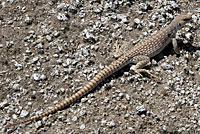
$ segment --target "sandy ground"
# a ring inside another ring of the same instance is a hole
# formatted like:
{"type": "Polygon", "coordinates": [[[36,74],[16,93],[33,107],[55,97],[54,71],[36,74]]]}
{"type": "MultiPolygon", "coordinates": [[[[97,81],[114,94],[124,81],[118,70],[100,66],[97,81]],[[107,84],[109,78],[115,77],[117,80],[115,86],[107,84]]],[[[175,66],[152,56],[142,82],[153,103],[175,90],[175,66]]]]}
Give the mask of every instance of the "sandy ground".
{"type": "Polygon", "coordinates": [[[2,0],[0,3],[0,118],[0,127],[2,128],[7,124],[28,118],[46,111],[70,96],[81,88],[100,70],[114,60],[115,45],[117,40],[119,44],[122,48],[131,47],[140,40],[165,26],[170,23],[173,17],[184,12],[193,14],[193,22],[186,25],[183,29],[178,32],[177,37],[181,51],[180,56],[176,54],[170,44],[163,52],[151,60],[152,64],[145,68],[158,74],[159,79],[150,78],[145,73],[142,78],[137,74],[132,73],[129,65],[112,75],[91,92],[80,100],[66,108],[40,120],[16,127],[7,129],[0,130],[0,133],[27,134],[73,134],[84,133],[99,134],[110,133],[153,134],[200,133],[200,38],[200,32],[199,28],[200,20],[200,2],[195,0],[191,1],[185,0],[170,1],[160,0],[143,1],[125,0],[106,1],[92,0],[87,1],[81,0],[31,0],[2,0]]]}

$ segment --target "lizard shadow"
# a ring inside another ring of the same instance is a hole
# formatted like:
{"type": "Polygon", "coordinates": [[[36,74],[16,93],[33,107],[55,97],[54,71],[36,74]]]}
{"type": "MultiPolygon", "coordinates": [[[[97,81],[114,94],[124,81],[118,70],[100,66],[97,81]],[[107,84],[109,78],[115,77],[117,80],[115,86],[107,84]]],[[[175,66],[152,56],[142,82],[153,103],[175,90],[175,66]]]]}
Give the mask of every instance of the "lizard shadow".
{"type": "MultiPolygon", "coordinates": [[[[178,57],[182,56],[180,55],[182,54],[177,54],[174,50],[172,43],[171,41],[170,44],[163,49],[160,54],[157,55],[151,58],[152,59],[156,60],[158,62],[164,58],[164,56],[174,55],[174,54],[178,57]]],[[[177,42],[179,50],[184,50],[188,52],[194,52],[198,50],[200,50],[200,47],[191,46],[193,45],[190,43],[186,43],[185,45],[181,39],[177,39],[177,42]]]]}
{"type": "MultiPolygon", "coordinates": [[[[161,53],[151,58],[151,62],[153,58],[156,62],[158,62],[164,58],[164,56],[175,55],[180,58],[181,54],[177,54],[174,50],[172,43],[171,41],[170,44],[165,47],[161,52],[161,53]]],[[[105,80],[102,82],[101,82],[100,86],[102,86],[107,83],[108,83],[113,79],[117,79],[123,76],[124,74],[124,72],[130,72],[130,67],[134,64],[130,64],[126,66],[121,69],[110,76],[105,80]]],[[[190,43],[186,43],[185,45],[181,39],[177,39],[178,47],[180,50],[184,50],[188,52],[194,52],[198,50],[200,50],[200,47],[191,46],[193,45],[190,43]]],[[[147,65],[149,66],[145,66],[144,69],[151,70],[149,69],[153,66],[151,65],[147,65]]],[[[141,74],[145,77],[151,77],[148,74],[144,73],[141,74]]],[[[94,89],[93,91],[95,91],[94,89]]]]}
{"type": "MultiPolygon", "coordinates": [[[[96,87],[91,91],[85,95],[83,96],[87,97],[89,95],[87,94],[98,92],[96,91],[101,90],[102,87],[105,86],[105,90],[109,90],[113,87],[109,84],[111,81],[111,80],[115,80],[123,76],[125,72],[130,72],[130,67],[134,64],[129,64],[118,71],[114,73],[108,77],[103,81],[96,87]]],[[[181,54],[177,54],[175,52],[173,48],[173,46],[171,42],[167,47],[162,50],[161,53],[151,58],[151,60],[153,59],[157,62],[158,62],[164,58],[164,56],[167,56],[176,54],[176,55],[178,58],[179,56],[180,58],[181,54]]],[[[200,47],[195,47],[190,44],[191,43],[184,44],[182,40],[177,40],[178,46],[180,50],[184,50],[183,49],[189,52],[194,52],[198,50],[200,50],[200,47]]],[[[71,105],[74,105],[81,102],[81,99],[80,99],[76,101],[71,105]]],[[[150,66],[146,66],[143,68],[149,70],[151,68],[151,64],[150,66]]],[[[143,73],[141,74],[145,77],[149,77],[149,75],[145,73],[143,73]]],[[[65,107],[62,109],[66,109],[72,106],[70,105],[65,107]]]]}

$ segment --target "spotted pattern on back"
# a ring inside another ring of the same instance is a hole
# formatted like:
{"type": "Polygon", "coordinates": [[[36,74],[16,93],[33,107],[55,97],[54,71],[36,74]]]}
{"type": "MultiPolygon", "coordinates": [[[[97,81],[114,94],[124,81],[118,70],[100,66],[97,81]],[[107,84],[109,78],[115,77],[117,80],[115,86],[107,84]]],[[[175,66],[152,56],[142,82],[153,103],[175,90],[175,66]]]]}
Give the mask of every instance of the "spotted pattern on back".
{"type": "Polygon", "coordinates": [[[119,70],[125,66],[130,63],[131,60],[135,57],[139,57],[140,61],[143,55],[145,55],[149,57],[151,57],[157,54],[164,49],[164,48],[175,34],[179,28],[180,29],[188,20],[191,20],[191,15],[181,15],[176,17],[171,23],[171,24],[159,32],[149,37],[144,39],[143,41],[139,43],[124,55],[122,56],[117,60],[112,63],[108,66],[107,66],[102,70],[90,81],[81,89],[70,97],[66,99],[62,102],[50,110],[48,110],[40,115],[38,115],[34,116],[22,121],[7,125],[6,127],[9,127],[14,126],[28,122],[35,120],[37,120],[54,113],[71,104],[75,102],[83,96],[85,95],[93,89],[101,82],[113,73],[119,70]]]}

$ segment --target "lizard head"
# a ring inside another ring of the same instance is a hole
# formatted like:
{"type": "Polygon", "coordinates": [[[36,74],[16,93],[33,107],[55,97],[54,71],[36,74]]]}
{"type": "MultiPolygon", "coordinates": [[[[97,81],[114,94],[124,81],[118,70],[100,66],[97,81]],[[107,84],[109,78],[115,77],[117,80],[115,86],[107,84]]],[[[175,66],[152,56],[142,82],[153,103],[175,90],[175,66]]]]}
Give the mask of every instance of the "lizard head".
{"type": "Polygon", "coordinates": [[[174,27],[174,28],[178,30],[182,28],[184,25],[192,20],[192,15],[188,14],[182,14],[180,15],[175,17],[173,21],[171,23],[174,27]]]}

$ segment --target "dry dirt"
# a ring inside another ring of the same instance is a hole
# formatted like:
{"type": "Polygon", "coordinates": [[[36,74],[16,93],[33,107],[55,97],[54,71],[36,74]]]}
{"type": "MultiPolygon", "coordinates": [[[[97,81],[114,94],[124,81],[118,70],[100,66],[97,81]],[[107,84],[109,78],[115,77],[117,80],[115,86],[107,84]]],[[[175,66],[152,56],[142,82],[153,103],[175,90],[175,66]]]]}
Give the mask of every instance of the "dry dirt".
{"type": "Polygon", "coordinates": [[[149,77],[145,73],[143,78],[131,73],[129,65],[111,76],[90,93],[80,100],[66,108],[41,120],[33,122],[13,128],[5,129],[0,130],[1,133],[31,134],[35,134],[94,133],[135,133],[139,134],[146,133],[150,134],[161,133],[200,133],[200,48],[200,29],[196,26],[200,24],[200,2],[196,1],[180,0],[174,1],[179,7],[174,7],[173,3],[168,3],[164,0],[160,4],[159,0],[142,1],[126,0],[106,1],[92,0],[86,1],[82,0],[49,0],[2,0],[0,3],[0,128],[10,123],[29,118],[31,116],[44,112],[49,108],[59,103],[77,91],[104,66],[115,60],[113,54],[115,50],[114,46],[117,39],[119,44],[123,46],[130,45],[135,41],[144,37],[159,29],[165,24],[171,21],[170,15],[174,16],[186,11],[194,14],[199,22],[190,22],[189,29],[182,36],[180,32],[181,55],[176,55],[171,47],[167,47],[160,55],[156,56],[152,62],[153,64],[146,68],[152,71],[155,71],[160,78],[159,80],[149,77]],[[152,20],[151,18],[154,13],[156,17],[161,15],[161,19],[152,20]],[[139,18],[141,27],[134,23],[135,18],[139,18]],[[187,38],[186,33],[191,33],[191,37],[187,38]],[[150,28],[149,22],[156,24],[150,28]]]}

